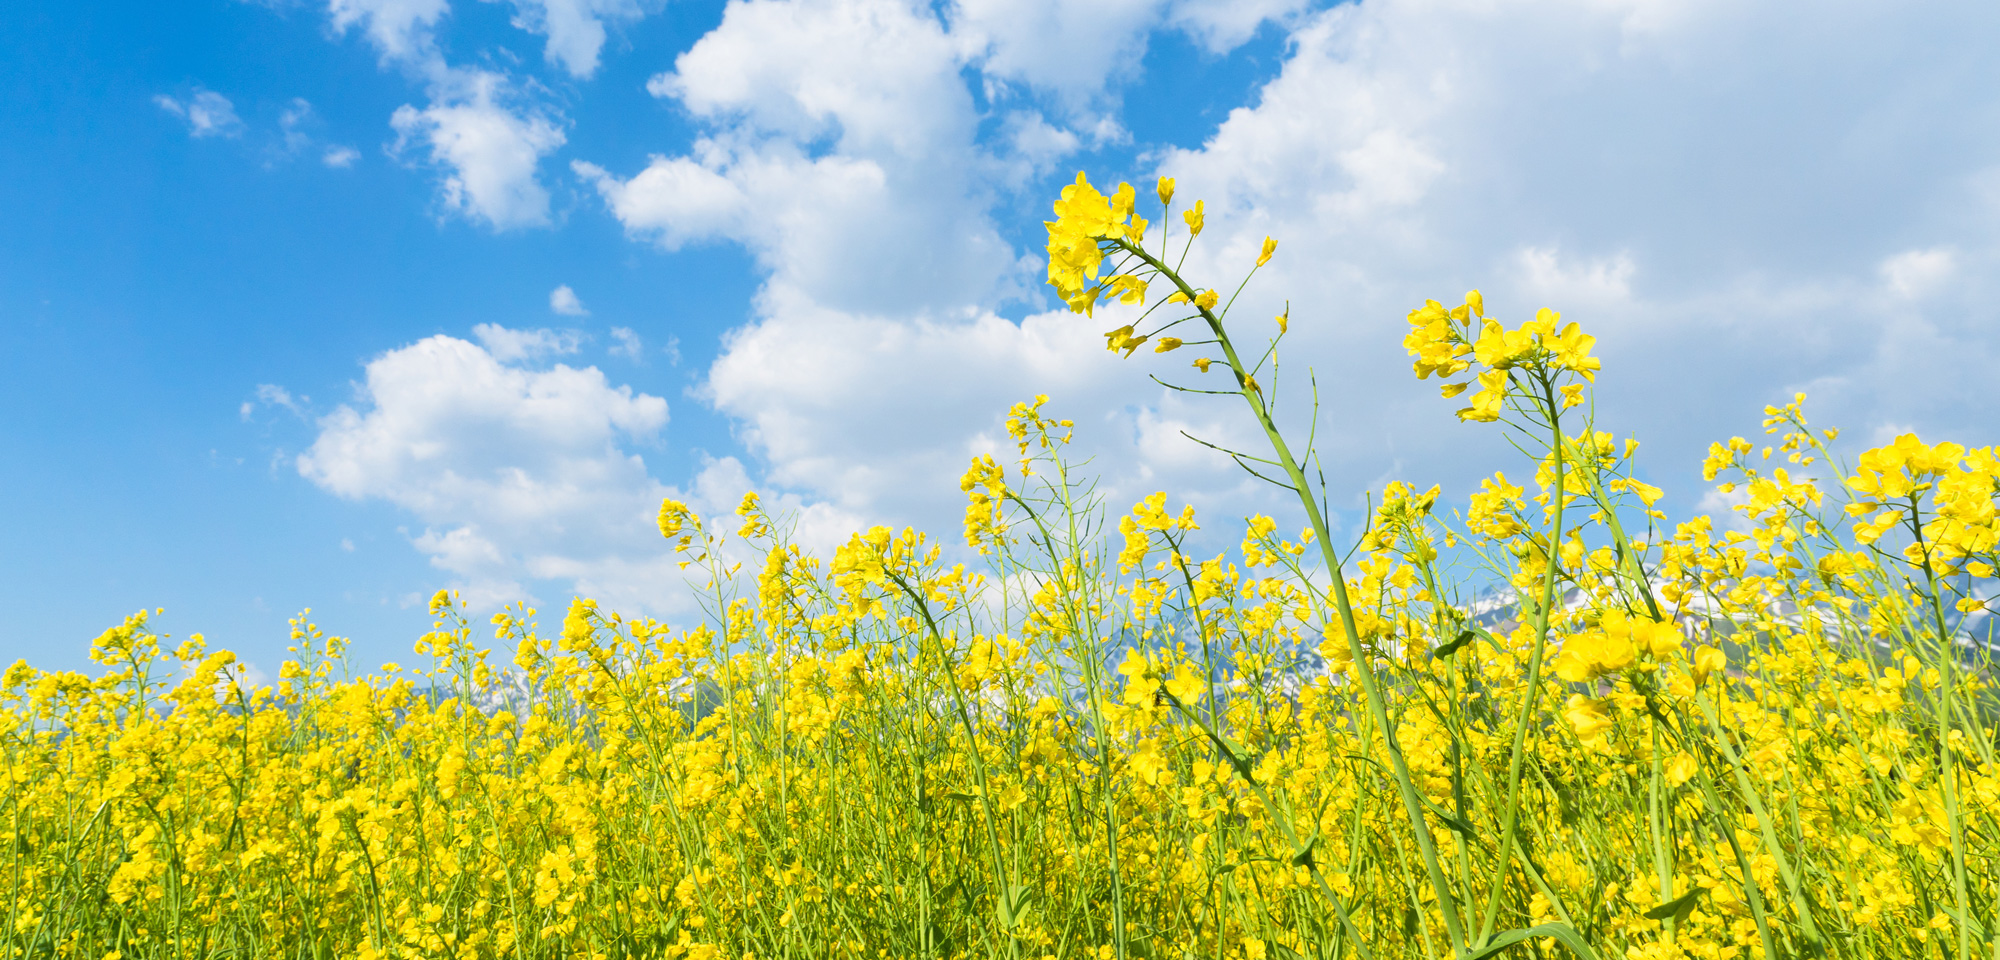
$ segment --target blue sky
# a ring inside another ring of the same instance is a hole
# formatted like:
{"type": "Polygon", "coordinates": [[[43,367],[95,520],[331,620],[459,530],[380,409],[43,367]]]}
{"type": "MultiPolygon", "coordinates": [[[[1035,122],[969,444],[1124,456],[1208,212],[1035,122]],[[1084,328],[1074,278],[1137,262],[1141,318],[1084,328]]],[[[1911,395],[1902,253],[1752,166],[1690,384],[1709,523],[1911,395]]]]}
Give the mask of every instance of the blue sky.
{"type": "Polygon", "coordinates": [[[1399,478],[1460,490],[1509,461],[1493,431],[1460,425],[1399,355],[1404,310],[1478,285],[1502,317],[1555,306],[1600,337],[1603,425],[1647,440],[1647,471],[1681,513],[1723,506],[1701,491],[1695,466],[1707,441],[1754,430],[1760,406],[1808,390],[1814,410],[1861,442],[1902,432],[1991,444],[1994,228],[2000,186],[2000,69],[1980,44],[1999,25],[1989,5],[1753,4],[1628,0],[1522,3],[964,0],[934,6],[877,0],[320,0],[138,4],[16,1],[0,12],[0,349],[5,358],[0,661],[81,669],[89,638],[139,607],[166,607],[170,633],[200,632],[269,669],[282,659],[285,620],[304,606],[368,662],[399,658],[429,621],[417,600],[446,585],[485,605],[523,596],[554,607],[578,591],[671,618],[689,609],[644,514],[668,494],[723,512],[750,486],[799,513],[802,537],[820,544],[877,521],[955,533],[964,461],[999,444],[1005,405],[1043,391],[1076,420],[1117,505],[1161,488],[1225,517],[1268,508],[1263,494],[1178,434],[1237,435],[1233,412],[1168,397],[1100,348],[1105,322],[1050,311],[1035,260],[1048,200],[1081,167],[1101,181],[1172,174],[1211,211],[1197,270],[1234,277],[1266,232],[1283,245],[1245,307],[1251,317],[1294,302],[1294,362],[1315,366],[1337,411],[1326,447],[1337,497],[1399,478]]]}

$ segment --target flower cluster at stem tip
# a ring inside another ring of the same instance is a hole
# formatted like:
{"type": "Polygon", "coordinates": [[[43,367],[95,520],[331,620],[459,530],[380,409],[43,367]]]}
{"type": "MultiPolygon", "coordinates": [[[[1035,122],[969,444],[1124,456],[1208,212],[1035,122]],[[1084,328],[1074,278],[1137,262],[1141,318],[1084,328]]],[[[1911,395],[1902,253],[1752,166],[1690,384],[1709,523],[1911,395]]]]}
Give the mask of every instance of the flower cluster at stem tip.
{"type": "MultiPolygon", "coordinates": [[[[1461,305],[1448,309],[1432,299],[1407,315],[1412,329],[1404,339],[1405,348],[1414,359],[1413,369],[1420,380],[1436,373],[1442,380],[1472,369],[1472,379],[1441,386],[1444,398],[1456,397],[1477,382],[1479,389],[1470,399],[1470,405],[1456,412],[1461,421],[1489,422],[1499,420],[1512,378],[1510,372],[1520,367],[1539,375],[1551,384],[1557,374],[1571,374],[1593,383],[1602,362],[1591,354],[1596,338],[1583,333],[1574,321],[1559,328],[1560,314],[1544,307],[1531,320],[1512,330],[1485,314],[1482,295],[1476,290],[1469,292],[1461,305]]],[[[1560,385],[1563,408],[1581,404],[1584,382],[1560,385]]]]}

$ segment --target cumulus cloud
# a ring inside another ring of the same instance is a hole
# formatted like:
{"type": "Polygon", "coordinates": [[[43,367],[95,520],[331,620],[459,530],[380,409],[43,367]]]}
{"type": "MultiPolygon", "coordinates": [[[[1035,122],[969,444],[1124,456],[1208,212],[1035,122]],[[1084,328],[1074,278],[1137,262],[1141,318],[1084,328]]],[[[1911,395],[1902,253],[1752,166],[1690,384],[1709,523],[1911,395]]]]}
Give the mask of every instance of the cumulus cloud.
{"type": "Polygon", "coordinates": [[[473,342],[440,335],[386,353],[369,362],[355,399],[320,420],[318,438],[295,462],[301,476],[344,499],[381,499],[407,510],[426,525],[411,542],[483,606],[526,597],[535,581],[554,581],[652,610],[680,579],[651,522],[662,497],[674,492],[651,477],[637,449],[657,442],[670,416],[666,400],[610,384],[599,370],[558,364],[546,370],[524,368],[473,342]]]}
{"type": "Polygon", "coordinates": [[[1287,21],[1308,5],[1304,0],[1102,0],[1090,4],[1059,0],[956,0],[947,11],[953,38],[990,83],[1014,84],[1053,94],[1073,111],[1086,112],[1119,80],[1136,78],[1150,35],[1164,23],[1184,31],[1213,53],[1225,53],[1247,41],[1265,20],[1287,21]]]}
{"type": "MultiPolygon", "coordinates": [[[[377,51],[383,67],[401,70],[423,84],[429,99],[423,107],[405,103],[389,117],[396,138],[389,152],[400,157],[415,147],[427,148],[423,160],[439,173],[439,200],[443,211],[504,231],[550,224],[550,197],[538,176],[540,161],[567,142],[566,121],[537,84],[519,82],[502,70],[451,65],[441,49],[436,35],[440,23],[450,12],[448,0],[327,0],[328,19],[337,36],[358,30],[377,51]]],[[[567,13],[546,11],[551,5],[567,11],[620,6],[606,0],[525,0],[516,6],[526,18],[531,8],[542,12],[539,19],[520,21],[563,34],[563,50],[582,53],[573,37],[583,24],[567,13]]],[[[321,155],[327,167],[350,167],[359,155],[349,147],[331,146],[321,155]]],[[[596,46],[590,47],[593,70],[596,46]]]]}
{"type": "Polygon", "coordinates": [[[428,147],[429,161],[443,172],[440,200],[445,209],[485,223],[500,231],[549,223],[549,193],[535,176],[540,159],[564,144],[567,138],[558,121],[536,109],[513,102],[519,99],[506,77],[486,70],[452,71],[447,81],[439,83],[431,104],[421,109],[404,104],[392,114],[391,125],[398,135],[393,151],[400,154],[416,142],[428,147]]]}
{"type": "Polygon", "coordinates": [[[197,139],[216,137],[234,138],[242,135],[245,125],[236,112],[232,102],[223,94],[197,87],[195,92],[185,100],[165,95],[154,96],[154,102],[167,112],[181,119],[187,124],[190,137],[197,139]]]}
{"type": "Polygon", "coordinates": [[[1306,15],[1291,3],[1258,7],[1246,28],[1229,5],[956,3],[943,16],[878,0],[738,0],[718,27],[648,85],[706,125],[696,147],[627,175],[575,165],[632,235],[667,247],[727,241],[751,249],[767,274],[754,321],[727,337],[701,395],[733,419],[774,480],[851,512],[946,525],[963,459],[995,444],[998,409],[1033,392],[1050,392],[1096,446],[1118,497],[1149,484],[1217,498],[1243,481],[1181,432],[1229,439],[1236,411],[1159,392],[1142,371],[1197,380],[1178,355],[1113,362],[1097,338],[1120,314],[994,316],[1009,297],[1036,295],[1035,251],[1002,249],[993,224],[1015,201],[1002,189],[1074,150],[1093,120],[1078,106],[1057,123],[1025,110],[981,142],[966,82],[1027,86],[1088,106],[1135,71],[1149,30],[1179,27],[1226,45],[1273,17],[1291,29],[1285,65],[1203,143],[1156,153],[1158,172],[1179,176],[1183,199],[1206,198],[1209,228],[1189,265],[1197,282],[1234,283],[1268,233],[1283,244],[1235,314],[1253,325],[1292,301],[1286,389],[1304,426],[1304,364],[1318,368],[1322,446],[1337,495],[1396,475],[1463,485],[1509,455],[1496,430],[1456,422],[1432,385],[1415,382],[1399,347],[1408,308],[1477,286],[1508,322],[1552,306],[1597,334],[1606,365],[1597,407],[1607,427],[1644,438],[1660,480],[1686,472],[1712,437],[1743,432],[1763,404],[1806,388],[1829,422],[1916,421],[1932,432],[1977,428],[1995,412],[1978,385],[1993,362],[1975,265],[1994,260],[2000,130],[1988,129],[2000,69],[1968,45],[1994,27],[1995,11],[1960,3],[1909,16],[1846,2],[1820,10],[1828,29],[1799,33],[1787,11],[1725,4],[1590,0],[1499,6],[1467,0],[1365,0],[1306,15]],[[1091,36],[1087,51],[1063,46],[1067,36],[1091,36]]]}
{"type": "Polygon", "coordinates": [[[646,169],[623,178],[588,162],[574,165],[631,233],[670,249],[693,243],[732,241],[745,245],[772,276],[772,288],[795,289],[813,301],[849,309],[908,311],[948,309],[1020,290],[1014,255],[993,226],[981,173],[991,161],[976,145],[978,121],[956,43],[930,11],[893,0],[742,0],[727,7],[722,23],[647,84],[653,95],[676,101],[710,130],[686,156],[655,156],[646,169]]]}
{"type": "Polygon", "coordinates": [[[516,11],[512,21],[515,27],[547,37],[545,56],[549,62],[560,65],[575,78],[589,78],[598,69],[601,51],[607,38],[607,25],[635,22],[645,16],[647,11],[637,0],[509,0],[516,11]]]}
{"type": "MultiPolygon", "coordinates": [[[[1699,501],[1686,477],[1709,439],[1749,430],[1762,404],[1808,390],[1819,417],[1865,437],[1891,423],[1976,440],[1992,421],[1989,267],[1999,257],[2000,129],[1983,122],[2000,98],[2000,63],[1982,55],[2000,12],[1968,3],[1899,11],[1844,1],[1815,9],[1823,29],[1797,31],[1794,11],[1719,3],[1591,0],[1501,6],[1474,0],[1364,0],[1309,13],[1296,3],[962,1],[940,8],[883,0],[732,0],[720,24],[646,85],[693,120],[694,143],[621,170],[581,160],[569,166],[634,239],[671,251],[697,244],[740,244],[764,272],[753,320],[728,334],[695,395],[732,420],[761,480],[781,485],[816,532],[877,521],[955,527],[958,475],[970,455],[1011,450],[999,420],[1006,405],[1044,391],[1071,418],[1115,508],[1155,489],[1239,513],[1271,495],[1186,434],[1255,449],[1240,412],[1225,400],[1164,393],[1146,373],[1204,386],[1188,351],[1120,360],[1102,350],[1101,332],[1125,321],[1124,308],[1000,316],[1041,298],[1038,253],[1003,240],[1057,188],[1032,185],[1081,148],[1125,137],[1114,103],[1156,30],[1179,29],[1223,50],[1275,19],[1289,31],[1283,68],[1200,143],[1146,151],[1146,172],[1179,176],[1183,200],[1206,199],[1209,227],[1188,266],[1196,283],[1234,284],[1269,234],[1282,246],[1231,316],[1254,344],[1287,299],[1293,308],[1278,388],[1295,427],[1308,418],[1306,365],[1317,370],[1321,445],[1336,498],[1396,476],[1461,488],[1511,455],[1494,428],[1456,423],[1432,384],[1414,381],[1400,347],[1409,308],[1480,286],[1492,311],[1510,323],[1552,306],[1600,338],[1599,426],[1646,439],[1645,469],[1692,505],[1699,501]]],[[[639,583],[652,560],[640,545],[577,548],[600,529],[510,505],[569,483],[629,521],[661,488],[632,453],[660,431],[622,428],[601,412],[584,433],[601,439],[551,460],[525,450],[446,469],[405,465],[380,450],[459,450],[459,434],[524,445],[534,435],[428,412],[476,384],[502,383],[463,410],[524,410],[555,387],[529,366],[576,348],[559,333],[494,329],[472,342],[440,337],[378,358],[355,408],[328,418],[300,470],[342,496],[388,498],[426,519],[416,543],[445,568],[507,588],[551,578],[639,583]],[[539,485],[510,500],[499,462],[539,485]]],[[[563,125],[497,79],[488,87],[436,80],[431,108],[399,110],[397,131],[447,173],[448,207],[500,227],[548,221],[537,165],[562,143],[563,125]],[[454,138],[437,109],[467,107],[456,129],[492,131],[454,138]]],[[[709,461],[687,490],[730,502],[753,479],[741,462],[709,461]]],[[[408,14],[402,49],[433,50],[430,19],[408,14]]],[[[639,354],[639,339],[613,330],[614,353],[639,354]]],[[[618,393],[593,370],[595,398],[618,393]]]]}
{"type": "Polygon", "coordinates": [[[339,35],[358,27],[378,51],[384,64],[424,67],[439,59],[435,38],[435,27],[449,11],[449,0],[328,0],[327,9],[333,30],[339,35]]]}
{"type": "MultiPolygon", "coordinates": [[[[677,558],[657,533],[656,518],[663,497],[684,501],[717,526],[753,485],[740,460],[699,456],[685,484],[674,486],[657,480],[645,457],[659,453],[669,416],[667,400],[612,383],[596,367],[531,367],[489,346],[439,334],[369,360],[353,401],[317,420],[318,436],[294,464],[302,477],[345,500],[384,500],[410,513],[424,526],[408,538],[475,608],[490,608],[550,591],[594,597],[619,610],[659,615],[688,612],[694,603],[677,558]]],[[[780,493],[765,498],[774,509],[795,515],[801,541],[822,549],[845,537],[861,519],[836,507],[780,493]]],[[[481,340],[505,345],[492,328],[480,329],[481,340]]]]}
{"type": "Polygon", "coordinates": [[[1810,388],[1821,416],[1847,423],[1894,415],[1946,429],[1978,422],[1975,382],[1989,361],[1980,321],[1949,309],[1912,313],[1906,301],[1944,288],[1958,256],[1941,244],[1895,253],[1883,238],[1945,236],[1993,252],[1991,222],[1944,211],[1993,208],[1973,186],[2000,153],[2000,138],[1962,121],[1993,109],[1993,66],[1942,51],[1996,19],[1987,9],[1959,4],[1913,20],[1857,3],[1824,7],[1830,30],[1798,35],[1784,10],[1706,4],[1554,3],[1531,7],[1372,0],[1325,11],[1297,30],[1284,70],[1201,146],[1164,155],[1159,170],[1180,175],[1184,196],[1208,198],[1213,238],[1197,262],[1202,271],[1230,277],[1264,233],[1285,243],[1247,305],[1267,310],[1291,297],[1295,356],[1312,358],[1345,395],[1374,397],[1370,417],[1328,435],[1364,478],[1392,451],[1417,478],[1454,479],[1470,429],[1442,420],[1446,406],[1409,379],[1399,348],[1403,313],[1427,296],[1448,299],[1473,286],[1510,322],[1549,305],[1597,334],[1606,365],[1598,402],[1606,423],[1654,441],[1656,469],[1681,475],[1712,436],[1741,432],[1762,404],[1810,388]],[[1963,90],[1947,103],[1918,91],[1963,90]]]}
{"type": "Polygon", "coordinates": [[[588,316],[589,312],[571,287],[565,284],[557,287],[550,293],[549,302],[551,312],[567,316],[588,316]]]}

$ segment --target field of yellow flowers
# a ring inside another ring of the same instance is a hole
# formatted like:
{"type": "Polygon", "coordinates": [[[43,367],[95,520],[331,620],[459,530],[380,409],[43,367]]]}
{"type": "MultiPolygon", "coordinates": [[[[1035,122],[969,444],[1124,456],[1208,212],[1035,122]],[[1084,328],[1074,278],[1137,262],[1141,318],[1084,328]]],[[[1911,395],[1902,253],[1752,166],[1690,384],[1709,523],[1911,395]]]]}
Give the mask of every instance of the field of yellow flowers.
{"type": "Polygon", "coordinates": [[[707,600],[702,622],[672,627],[577,600],[550,626],[520,605],[475,625],[452,594],[438,594],[416,668],[352,672],[339,641],[300,618],[277,685],[244,691],[231,653],[163,640],[141,612],[95,641],[99,676],[8,668],[0,701],[5,750],[3,955],[72,958],[1008,958],[1483,958],[2000,958],[2000,798],[1988,640],[2000,469],[1992,451],[1905,437],[1844,464],[1795,402],[1765,410],[1766,447],[1738,438],[1713,446],[1703,474],[1743,500],[1737,523],[1670,522],[1632,468],[1637,442],[1601,429],[1592,417],[1593,338],[1547,309],[1515,327],[1488,316],[1480,295],[1412,310],[1406,347],[1464,418],[1509,431],[1529,458],[1456,506],[1400,482],[1374,493],[1366,531],[1334,542],[1313,451],[1273,419],[1274,365],[1290,316],[1247,326],[1228,319],[1229,295],[1185,280],[1179,266],[1204,225],[1199,202],[1172,222],[1173,181],[1158,184],[1162,226],[1151,233],[1129,185],[1105,196],[1079,174],[1049,222],[1049,282],[1080,315],[1114,300],[1145,311],[1106,340],[1136,363],[1186,349],[1185,386],[1254,419],[1269,444],[1229,454],[1298,497],[1292,518],[1249,517],[1238,548],[1204,557],[1190,545],[1204,518],[1156,493],[1110,520],[1065,457],[1072,427],[1035,398],[1008,417],[1019,459],[979,458],[966,474],[965,547],[878,526],[822,557],[800,549],[753,493],[725,529],[670,500],[658,522],[707,600]]]}

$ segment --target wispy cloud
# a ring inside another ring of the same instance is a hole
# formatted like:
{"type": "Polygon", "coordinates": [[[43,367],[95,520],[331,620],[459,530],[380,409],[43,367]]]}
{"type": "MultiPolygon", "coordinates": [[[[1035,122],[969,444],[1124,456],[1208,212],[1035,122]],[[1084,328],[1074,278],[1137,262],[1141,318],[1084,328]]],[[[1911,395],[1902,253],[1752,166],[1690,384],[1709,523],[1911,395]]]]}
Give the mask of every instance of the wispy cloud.
{"type": "Polygon", "coordinates": [[[622,356],[636,361],[643,357],[642,339],[634,330],[624,327],[612,327],[610,334],[615,343],[609,350],[610,354],[622,356]]]}
{"type": "Polygon", "coordinates": [[[581,342],[581,334],[572,330],[559,331],[543,328],[530,330],[512,329],[488,323],[475,326],[473,332],[479,341],[494,358],[502,362],[511,362],[535,359],[545,356],[577,353],[581,342]]]}
{"type": "Polygon", "coordinates": [[[222,94],[197,87],[191,95],[184,99],[162,94],[154,97],[154,102],[162,109],[186,122],[191,137],[197,139],[212,137],[236,138],[242,135],[245,125],[238,115],[232,102],[222,94]]]}

